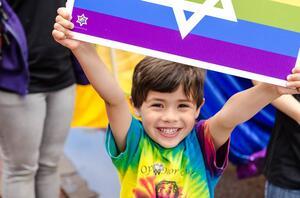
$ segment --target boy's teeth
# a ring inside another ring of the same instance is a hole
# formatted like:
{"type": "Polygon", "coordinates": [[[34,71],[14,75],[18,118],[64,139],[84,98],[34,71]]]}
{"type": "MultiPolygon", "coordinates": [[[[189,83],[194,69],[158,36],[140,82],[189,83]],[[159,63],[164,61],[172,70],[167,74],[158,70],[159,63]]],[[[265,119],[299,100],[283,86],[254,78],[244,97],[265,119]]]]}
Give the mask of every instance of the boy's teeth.
{"type": "Polygon", "coordinates": [[[168,134],[172,134],[178,131],[177,130],[176,128],[161,128],[161,130],[160,128],[161,132],[168,134]]]}

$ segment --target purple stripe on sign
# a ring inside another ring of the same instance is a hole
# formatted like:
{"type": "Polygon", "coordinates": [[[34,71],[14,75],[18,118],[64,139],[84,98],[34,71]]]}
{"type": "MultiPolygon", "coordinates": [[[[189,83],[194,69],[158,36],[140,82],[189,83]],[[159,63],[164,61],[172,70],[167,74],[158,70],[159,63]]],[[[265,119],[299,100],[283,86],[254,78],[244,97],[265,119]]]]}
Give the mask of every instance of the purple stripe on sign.
{"type": "Polygon", "coordinates": [[[194,59],[229,67],[232,68],[281,79],[285,80],[287,75],[295,65],[296,61],[296,58],[247,47],[194,35],[188,35],[183,41],[181,38],[179,32],[169,29],[124,19],[86,10],[73,7],[73,22],[75,25],[74,31],[77,32],[110,40],[116,41],[154,50],[194,59]],[[82,26],[82,27],[76,22],[77,16],[84,14],[88,19],[88,25],[82,26]]]}

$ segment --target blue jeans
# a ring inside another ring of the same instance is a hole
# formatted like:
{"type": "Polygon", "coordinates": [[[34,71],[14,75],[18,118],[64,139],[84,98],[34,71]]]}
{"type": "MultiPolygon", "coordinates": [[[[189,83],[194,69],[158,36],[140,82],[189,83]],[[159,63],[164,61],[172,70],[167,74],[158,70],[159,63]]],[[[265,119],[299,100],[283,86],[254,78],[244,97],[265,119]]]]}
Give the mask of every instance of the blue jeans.
{"type": "Polygon", "coordinates": [[[292,190],[279,187],[274,185],[267,181],[265,187],[265,198],[300,198],[300,190],[292,190]]]}

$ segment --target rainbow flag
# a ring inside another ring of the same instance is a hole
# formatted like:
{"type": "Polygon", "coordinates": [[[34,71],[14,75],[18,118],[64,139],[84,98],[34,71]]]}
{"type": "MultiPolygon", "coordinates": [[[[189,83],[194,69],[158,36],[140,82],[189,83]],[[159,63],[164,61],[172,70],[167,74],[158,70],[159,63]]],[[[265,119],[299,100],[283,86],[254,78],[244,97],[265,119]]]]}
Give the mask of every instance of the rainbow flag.
{"type": "Polygon", "coordinates": [[[69,0],[67,6],[72,12],[75,38],[86,41],[156,57],[183,63],[207,69],[284,86],[286,77],[296,64],[300,45],[300,0],[192,0],[186,1],[180,0],[69,0]]]}

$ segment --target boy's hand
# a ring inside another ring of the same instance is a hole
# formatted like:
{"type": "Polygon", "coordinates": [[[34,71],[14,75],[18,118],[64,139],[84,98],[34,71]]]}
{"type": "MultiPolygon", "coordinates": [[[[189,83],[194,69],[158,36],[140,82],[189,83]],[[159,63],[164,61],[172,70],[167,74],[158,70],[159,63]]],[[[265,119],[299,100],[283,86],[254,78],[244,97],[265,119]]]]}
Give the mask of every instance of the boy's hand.
{"type": "Polygon", "coordinates": [[[279,87],[277,88],[278,92],[282,95],[283,94],[300,94],[300,67],[296,67],[292,69],[292,74],[288,75],[287,77],[287,81],[288,81],[286,85],[287,85],[287,88],[283,87],[279,87]]]}
{"type": "Polygon", "coordinates": [[[72,50],[77,49],[81,42],[77,40],[73,40],[72,38],[73,38],[71,30],[72,29],[74,28],[74,24],[69,20],[71,20],[71,16],[68,12],[66,8],[62,7],[57,10],[58,15],[57,15],[56,19],[56,23],[54,25],[54,30],[52,31],[52,35],[55,40],[62,45],[72,50]]]}
{"type": "Polygon", "coordinates": [[[298,91],[298,95],[300,91],[300,67],[295,67],[294,69],[293,67],[292,74],[288,75],[287,80],[288,80],[287,87],[295,89],[298,91]]]}

